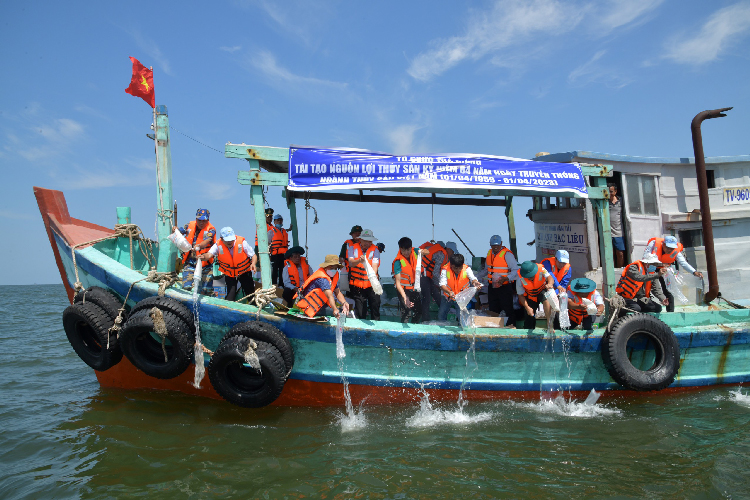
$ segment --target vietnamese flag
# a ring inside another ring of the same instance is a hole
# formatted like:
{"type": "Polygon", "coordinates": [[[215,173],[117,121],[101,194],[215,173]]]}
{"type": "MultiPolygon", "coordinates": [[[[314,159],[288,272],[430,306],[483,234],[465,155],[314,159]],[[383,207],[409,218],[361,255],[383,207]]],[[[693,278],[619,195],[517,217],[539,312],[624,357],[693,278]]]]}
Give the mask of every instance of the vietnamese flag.
{"type": "Polygon", "coordinates": [[[129,57],[133,64],[131,81],[129,87],[125,89],[125,92],[137,97],[140,97],[153,108],[155,108],[155,97],[153,81],[153,71],[145,67],[134,57],[129,57]]]}

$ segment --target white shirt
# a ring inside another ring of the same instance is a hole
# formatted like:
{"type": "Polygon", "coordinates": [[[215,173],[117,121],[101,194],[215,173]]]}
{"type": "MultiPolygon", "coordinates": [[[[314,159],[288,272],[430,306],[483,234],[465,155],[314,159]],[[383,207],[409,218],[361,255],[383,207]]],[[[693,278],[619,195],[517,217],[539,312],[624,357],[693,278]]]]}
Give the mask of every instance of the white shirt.
{"type": "MultiPolygon", "coordinates": [[[[517,294],[522,296],[525,292],[521,279],[517,279],[516,282],[517,294]]],[[[542,265],[541,270],[544,279],[546,280],[547,278],[551,276],[549,272],[542,265]]],[[[520,270],[517,274],[516,272],[516,278],[521,277],[519,276],[520,270]]]]}
{"type": "MultiPolygon", "coordinates": [[[[439,286],[447,286],[447,276],[446,269],[441,269],[440,279],[439,284],[439,286]]],[[[467,267],[467,275],[470,281],[471,282],[477,281],[476,280],[475,276],[473,273],[472,269],[467,267]]]]}
{"type": "MultiPolygon", "coordinates": [[[[680,266],[690,273],[693,273],[697,270],[691,266],[687,261],[682,252],[681,252],[676,255],[676,260],[680,266]]],[[[657,241],[651,241],[646,247],[643,254],[642,258],[644,259],[648,257],[649,255],[654,254],[654,248],[657,241]]]]}
{"type": "MultiPolygon", "coordinates": [[[[247,256],[252,259],[255,254],[253,249],[248,243],[246,239],[243,242],[243,249],[247,256]]],[[[209,250],[208,253],[215,257],[218,255],[218,244],[214,244],[209,250]]],[[[233,247],[233,243],[231,248],[228,244],[231,253],[233,247]]]]}

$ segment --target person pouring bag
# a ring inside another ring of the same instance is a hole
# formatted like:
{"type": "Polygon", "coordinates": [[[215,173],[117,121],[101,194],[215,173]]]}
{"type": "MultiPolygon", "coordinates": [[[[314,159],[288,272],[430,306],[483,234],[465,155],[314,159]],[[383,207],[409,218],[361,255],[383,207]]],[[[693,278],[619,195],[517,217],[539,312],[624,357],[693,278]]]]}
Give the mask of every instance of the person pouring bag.
{"type": "MultiPolygon", "coordinates": [[[[312,318],[324,311],[327,304],[335,317],[339,317],[340,313],[336,305],[336,298],[341,302],[344,314],[348,313],[349,306],[338,287],[339,278],[338,269],[342,267],[336,255],[326,255],[325,259],[318,269],[303,283],[301,297],[297,302],[296,306],[307,316],[312,318]]],[[[295,299],[300,295],[300,291],[295,295],[295,299]]]]}
{"type": "MultiPolygon", "coordinates": [[[[704,276],[689,264],[682,253],[683,249],[683,245],[677,241],[676,237],[670,235],[664,238],[652,238],[648,241],[642,257],[645,258],[649,255],[654,255],[662,264],[671,265],[676,261],[681,268],[700,278],[704,276]]],[[[664,296],[668,299],[667,312],[673,312],[675,304],[673,296],[667,287],[666,282],[662,274],[659,280],[664,296]]]]}
{"type": "Polygon", "coordinates": [[[253,249],[247,242],[244,237],[236,236],[231,227],[223,227],[220,232],[220,239],[210,248],[209,252],[200,257],[204,260],[214,255],[217,259],[221,271],[224,275],[227,288],[226,300],[233,302],[236,296],[238,281],[245,295],[253,294],[255,286],[252,274],[256,269],[257,257],[253,249]]]}
{"type": "Polygon", "coordinates": [[[569,263],[569,253],[565,250],[557,250],[555,257],[545,258],[541,263],[554,278],[554,285],[558,294],[563,292],[567,287],[571,279],[571,267],[569,263]]]}
{"type": "Polygon", "coordinates": [[[526,311],[526,317],[524,321],[524,328],[529,329],[535,328],[536,324],[535,313],[539,303],[543,303],[543,306],[546,317],[549,321],[550,315],[550,306],[545,296],[545,290],[554,288],[554,279],[550,273],[540,264],[529,261],[524,261],[519,268],[519,276],[516,281],[517,285],[517,292],[519,296],[519,303],[526,311]]]}
{"type": "Polygon", "coordinates": [[[284,268],[282,277],[284,290],[282,297],[290,307],[293,303],[295,294],[305,281],[308,279],[312,272],[310,267],[307,262],[306,258],[301,256],[306,252],[301,246],[294,246],[287,251],[285,255],[284,268]]]}
{"type": "Polygon", "coordinates": [[[378,240],[370,229],[365,229],[360,233],[359,242],[349,246],[347,253],[347,261],[349,265],[349,297],[354,300],[355,315],[359,319],[366,319],[369,310],[370,319],[376,321],[380,320],[380,296],[376,294],[367,275],[364,258],[369,263],[376,275],[378,275],[380,260],[380,253],[378,248],[373,242],[378,240]]]}
{"type": "MultiPolygon", "coordinates": [[[[185,227],[180,229],[180,232],[184,234],[185,238],[193,247],[195,254],[195,258],[207,252],[213,244],[217,233],[216,229],[209,221],[210,212],[206,209],[198,209],[196,215],[196,219],[188,223],[185,227]],[[206,221],[199,228],[200,221],[206,221]]],[[[186,265],[192,253],[189,251],[183,255],[182,261],[183,265],[186,265]]],[[[211,265],[214,261],[213,256],[205,262],[211,265]]]]}
{"type": "Polygon", "coordinates": [[[568,302],[568,313],[571,325],[571,329],[581,325],[584,330],[591,330],[593,327],[593,318],[588,314],[586,306],[583,303],[583,298],[592,301],[597,307],[597,312],[600,316],[604,311],[604,302],[602,296],[596,289],[596,283],[592,280],[585,278],[576,278],[570,282],[567,288],[568,302]]]}

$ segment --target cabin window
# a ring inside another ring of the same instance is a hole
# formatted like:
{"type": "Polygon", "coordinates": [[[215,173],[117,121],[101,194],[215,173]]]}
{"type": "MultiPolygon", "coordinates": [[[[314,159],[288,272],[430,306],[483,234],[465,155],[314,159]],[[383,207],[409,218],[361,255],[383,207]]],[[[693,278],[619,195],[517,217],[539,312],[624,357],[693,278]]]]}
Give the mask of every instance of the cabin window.
{"type": "Polygon", "coordinates": [[[714,170],[706,170],[707,186],[710,190],[710,188],[714,188],[716,187],[715,180],[715,174],[714,170]]]}
{"type": "Polygon", "coordinates": [[[702,229],[692,229],[690,230],[679,230],[678,233],[679,240],[685,248],[692,248],[699,247],[703,246],[702,229]]]}
{"type": "Polygon", "coordinates": [[[649,215],[658,215],[658,200],[656,190],[656,183],[654,177],[648,176],[628,176],[627,182],[628,208],[630,214],[649,215]]]}

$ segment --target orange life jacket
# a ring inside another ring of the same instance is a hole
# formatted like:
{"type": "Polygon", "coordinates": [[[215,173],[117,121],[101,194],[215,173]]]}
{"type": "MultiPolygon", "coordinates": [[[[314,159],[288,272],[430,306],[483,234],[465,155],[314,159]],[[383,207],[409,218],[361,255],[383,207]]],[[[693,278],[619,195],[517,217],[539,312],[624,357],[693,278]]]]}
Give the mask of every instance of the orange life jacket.
{"type": "Polygon", "coordinates": [[[443,247],[436,243],[432,244],[428,242],[423,245],[420,249],[428,248],[429,250],[427,254],[422,256],[422,276],[432,279],[435,266],[434,258],[436,254],[441,253],[443,254],[443,264],[447,264],[447,253],[443,247]],[[425,247],[424,245],[429,245],[425,247]]]}
{"type": "Polygon", "coordinates": [[[556,257],[551,257],[546,259],[542,260],[542,266],[545,262],[549,262],[551,267],[551,272],[555,277],[559,283],[563,279],[570,268],[570,264],[568,263],[564,265],[562,269],[558,270],[556,266],[556,257]]]}
{"type": "Polygon", "coordinates": [[[308,278],[310,276],[311,270],[307,262],[305,257],[301,257],[300,264],[299,266],[295,265],[290,259],[285,260],[285,267],[287,270],[290,280],[295,287],[299,288],[300,284],[305,282],[308,278]],[[300,279],[300,268],[302,271],[302,276],[300,279]]]}
{"type": "MultiPolygon", "coordinates": [[[[274,226],[270,224],[266,223],[266,232],[268,232],[274,229],[274,226]]],[[[255,246],[258,247],[258,240],[257,231],[256,233],[255,242],[255,246]]],[[[270,250],[271,241],[268,241],[269,248],[270,250]]]]}
{"type": "MultiPolygon", "coordinates": [[[[568,286],[567,291],[568,298],[576,305],[578,306],[582,305],[583,298],[593,301],[593,297],[596,291],[594,290],[586,295],[584,296],[579,295],[571,290],[570,286],[568,286]]],[[[589,316],[586,309],[574,309],[568,308],[568,313],[571,323],[580,324],[585,316],[589,316]]]]}
{"type": "Polygon", "coordinates": [[[653,253],[657,256],[662,263],[669,264],[673,264],[680,252],[682,252],[684,247],[681,243],[677,242],[677,248],[671,249],[671,253],[663,253],[663,244],[665,240],[662,238],[651,238],[647,243],[647,245],[655,241],[653,253]]]}
{"type": "MultiPolygon", "coordinates": [[[[369,288],[372,286],[367,276],[364,263],[360,263],[353,267],[350,266],[349,273],[349,285],[364,289],[369,288]]],[[[377,245],[371,245],[365,253],[358,242],[350,247],[357,250],[360,257],[363,253],[372,267],[373,263],[373,255],[375,250],[377,250],[377,245]]]]}
{"type": "Polygon", "coordinates": [[[349,239],[344,242],[346,246],[346,253],[344,259],[344,268],[346,269],[347,273],[349,273],[348,252],[349,248],[353,246],[358,244],[353,241],[353,239],[349,239]]]}
{"type": "MultiPolygon", "coordinates": [[[[456,275],[451,268],[449,264],[442,266],[442,270],[446,270],[447,286],[454,294],[457,294],[469,287],[470,280],[468,276],[468,265],[464,264],[460,273],[456,275]]],[[[443,294],[447,299],[450,296],[443,290],[443,294]]]]}
{"type": "Polygon", "coordinates": [[[400,253],[400,248],[392,264],[392,271],[395,278],[395,264],[398,260],[401,264],[400,280],[403,290],[410,290],[414,289],[415,280],[416,262],[417,257],[416,252],[412,251],[409,261],[400,253]]]}
{"type": "MultiPolygon", "coordinates": [[[[636,281],[627,275],[628,265],[623,270],[619,281],[616,287],[616,292],[623,297],[629,299],[633,300],[640,289],[645,285],[645,297],[649,298],[651,290],[652,281],[642,282],[636,281]]],[[[636,261],[631,264],[637,264],[642,274],[647,274],[645,266],[641,261],[636,261]]]]}
{"type": "Polygon", "coordinates": [[[273,237],[269,245],[270,253],[272,255],[276,255],[283,254],[287,253],[289,240],[288,236],[288,232],[283,228],[278,228],[274,226],[272,227],[273,233],[273,237]]]}
{"type": "Polygon", "coordinates": [[[530,279],[522,277],[519,272],[519,279],[520,279],[524,289],[524,296],[528,298],[536,298],[540,292],[544,290],[546,286],[546,279],[544,276],[545,268],[540,264],[535,264],[538,266],[538,270],[534,278],[530,279]]]}
{"type": "MultiPolygon", "coordinates": [[[[303,311],[305,315],[312,318],[329,302],[324,291],[319,288],[315,288],[297,302],[297,307],[303,311]]],[[[304,289],[315,280],[323,277],[331,283],[331,291],[334,291],[338,285],[339,276],[338,271],[333,278],[329,277],[324,268],[319,268],[316,272],[311,275],[304,283],[302,287],[304,289]]],[[[295,298],[299,295],[299,291],[295,296],[295,298]]]]}
{"type": "MultiPolygon", "coordinates": [[[[200,231],[196,234],[197,225],[195,220],[188,222],[188,231],[185,239],[194,247],[197,244],[201,243],[207,239],[212,239],[211,244],[195,253],[198,256],[208,252],[215,241],[216,230],[214,226],[208,222],[206,224],[203,230],[200,231]],[[212,237],[209,232],[212,228],[214,230],[214,234],[212,237]],[[200,241],[199,240],[198,236],[201,236],[200,241]]],[[[183,255],[182,261],[184,265],[186,263],[191,253],[190,250],[183,255]]],[[[209,260],[204,262],[203,266],[205,267],[214,262],[214,258],[212,256],[209,260]]]]}
{"type": "Polygon", "coordinates": [[[228,277],[236,277],[247,272],[252,264],[252,260],[248,257],[243,249],[243,243],[245,240],[242,236],[237,236],[234,242],[233,248],[231,254],[229,248],[220,237],[217,241],[219,266],[222,273],[228,277]]]}
{"type": "Polygon", "coordinates": [[[493,280],[494,276],[508,276],[510,269],[506,259],[506,254],[514,255],[510,250],[503,246],[497,254],[493,254],[492,249],[489,250],[486,259],[486,263],[488,271],[488,277],[490,285],[494,287],[493,280]]]}

